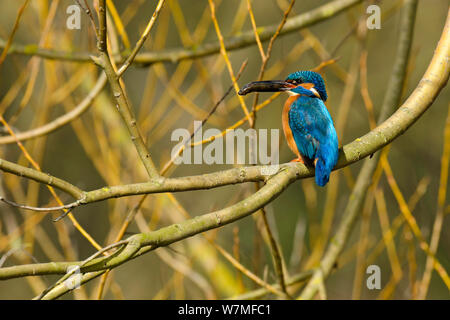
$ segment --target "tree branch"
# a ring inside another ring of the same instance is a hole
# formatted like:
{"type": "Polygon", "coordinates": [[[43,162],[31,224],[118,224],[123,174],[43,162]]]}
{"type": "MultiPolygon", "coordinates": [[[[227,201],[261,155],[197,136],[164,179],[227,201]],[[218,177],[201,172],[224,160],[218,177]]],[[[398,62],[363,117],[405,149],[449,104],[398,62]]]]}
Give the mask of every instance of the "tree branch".
{"type": "Polygon", "coordinates": [[[34,181],[48,185],[54,187],[63,191],[69,194],[75,198],[80,199],[84,197],[84,192],[77,187],[63,180],[42,172],[37,170],[20,165],[6,160],[0,159],[0,170],[14,174],[18,176],[25,177],[34,181]]]}
{"type": "Polygon", "coordinates": [[[106,83],[106,77],[103,73],[98,79],[95,85],[86,97],[73,109],[69,112],[40,127],[21,132],[16,133],[15,136],[8,136],[0,137],[0,144],[8,144],[15,143],[18,141],[23,141],[31,139],[45,135],[54,131],[69,123],[83,114],[91,105],[94,100],[102,90],[106,83]]]}
{"type": "Polygon", "coordinates": [[[161,10],[165,0],[159,0],[159,1],[154,12],[143,33],[136,44],[135,47],[131,53],[117,72],[118,77],[121,77],[126,70],[131,64],[134,60],[137,54],[142,47],[150,32],[159,14],[160,10],[161,10]]]}
{"type": "MultiPolygon", "coordinates": [[[[132,63],[143,65],[147,65],[159,62],[176,62],[187,59],[194,59],[219,53],[220,49],[220,42],[213,42],[190,49],[181,48],[164,50],[157,52],[149,52],[137,54],[132,63]]],[[[351,7],[363,1],[361,0],[335,0],[331,2],[287,20],[286,25],[280,33],[282,35],[294,32],[302,28],[310,26],[330,18],[351,7]]],[[[35,44],[27,45],[13,44],[9,50],[9,54],[35,55],[47,59],[78,62],[92,62],[91,57],[93,53],[83,53],[62,51],[40,48],[35,44]]],[[[252,30],[248,30],[237,36],[229,38],[224,41],[225,45],[227,51],[243,48],[255,44],[255,38],[252,30]]],[[[270,39],[277,29],[278,24],[258,28],[261,41],[266,41],[270,39]]],[[[113,54],[115,61],[124,61],[126,55],[120,54],[113,54]]],[[[4,48],[6,44],[4,40],[0,38],[0,48],[4,48]]]]}
{"type": "Polygon", "coordinates": [[[98,48],[100,52],[100,57],[95,59],[99,62],[105,73],[113,93],[117,108],[118,111],[122,118],[124,123],[128,130],[132,141],[141,160],[148,174],[150,179],[155,178],[159,176],[142,136],[137,126],[137,122],[125,91],[120,82],[120,78],[115,69],[108,53],[107,44],[106,8],[106,4],[105,0],[100,0],[98,12],[99,18],[99,35],[98,48]]]}

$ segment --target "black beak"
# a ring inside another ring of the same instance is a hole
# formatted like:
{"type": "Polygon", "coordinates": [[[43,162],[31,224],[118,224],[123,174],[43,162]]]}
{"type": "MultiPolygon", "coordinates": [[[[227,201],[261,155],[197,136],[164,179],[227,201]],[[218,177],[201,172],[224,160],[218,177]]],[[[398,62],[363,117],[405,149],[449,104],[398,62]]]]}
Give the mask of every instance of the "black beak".
{"type": "Polygon", "coordinates": [[[283,80],[274,80],[270,81],[258,81],[249,83],[243,86],[239,92],[237,93],[240,95],[245,95],[252,92],[273,92],[286,91],[294,87],[292,84],[283,80]]]}

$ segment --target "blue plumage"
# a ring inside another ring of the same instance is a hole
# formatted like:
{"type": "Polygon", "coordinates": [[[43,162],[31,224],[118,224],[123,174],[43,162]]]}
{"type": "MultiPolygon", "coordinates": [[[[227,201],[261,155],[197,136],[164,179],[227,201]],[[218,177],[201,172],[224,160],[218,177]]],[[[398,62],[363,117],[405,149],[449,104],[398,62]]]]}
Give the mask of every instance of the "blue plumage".
{"type": "Polygon", "coordinates": [[[285,80],[257,81],[246,84],[239,92],[240,95],[245,95],[251,92],[287,92],[292,96],[286,102],[282,114],[282,120],[283,128],[288,145],[299,158],[292,160],[303,162],[303,159],[307,159],[315,164],[315,181],[320,186],[324,186],[328,182],[331,171],[337,163],[338,157],[338,140],[332,119],[324,103],[327,99],[327,94],[324,81],[321,75],[312,71],[300,71],[290,74],[285,80]]]}
{"type": "Polygon", "coordinates": [[[315,181],[319,186],[323,186],[328,182],[330,173],[336,164],[338,157],[338,141],[336,132],[330,115],[322,100],[317,98],[304,95],[300,95],[292,104],[289,111],[289,124],[297,147],[301,155],[313,161],[317,158],[315,177],[315,181]]]}

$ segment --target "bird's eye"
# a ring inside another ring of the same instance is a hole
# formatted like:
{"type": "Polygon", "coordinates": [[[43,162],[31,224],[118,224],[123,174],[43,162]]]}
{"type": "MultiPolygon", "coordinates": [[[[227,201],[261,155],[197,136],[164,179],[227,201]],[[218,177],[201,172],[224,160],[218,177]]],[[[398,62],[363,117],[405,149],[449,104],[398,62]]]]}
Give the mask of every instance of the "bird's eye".
{"type": "Polygon", "coordinates": [[[293,79],[293,82],[291,83],[298,85],[298,84],[302,84],[304,82],[300,79],[293,79]]]}

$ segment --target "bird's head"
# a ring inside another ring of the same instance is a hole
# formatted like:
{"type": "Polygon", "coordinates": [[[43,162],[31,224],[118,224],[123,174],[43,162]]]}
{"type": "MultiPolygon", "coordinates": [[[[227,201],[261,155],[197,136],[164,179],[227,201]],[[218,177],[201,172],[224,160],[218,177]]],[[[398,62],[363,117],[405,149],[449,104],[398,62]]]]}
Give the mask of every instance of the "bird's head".
{"type": "Polygon", "coordinates": [[[327,95],[323,78],[320,74],[312,71],[299,71],[292,73],[284,80],[260,81],[252,82],[245,85],[239,92],[240,95],[245,95],[252,92],[287,92],[292,95],[303,95],[319,98],[326,102],[327,98],[327,95]]]}

